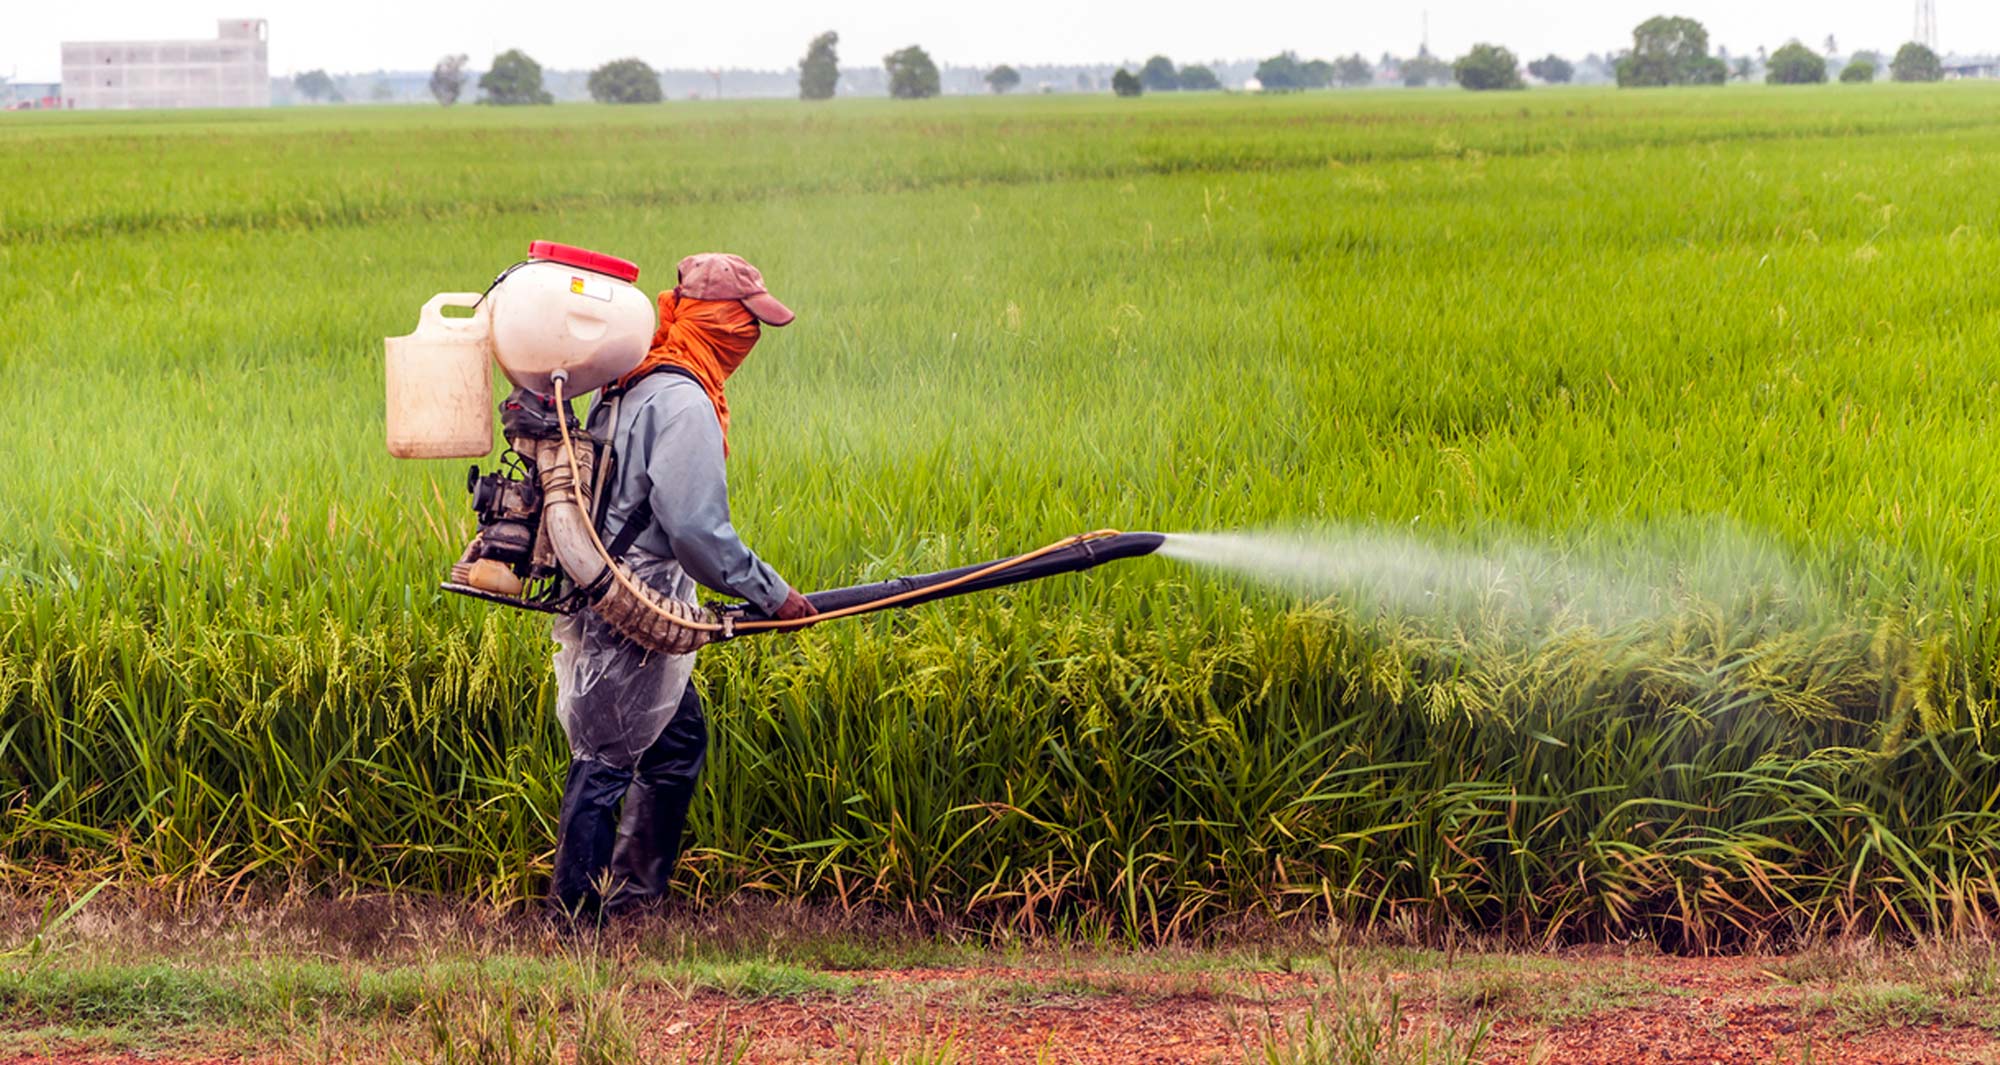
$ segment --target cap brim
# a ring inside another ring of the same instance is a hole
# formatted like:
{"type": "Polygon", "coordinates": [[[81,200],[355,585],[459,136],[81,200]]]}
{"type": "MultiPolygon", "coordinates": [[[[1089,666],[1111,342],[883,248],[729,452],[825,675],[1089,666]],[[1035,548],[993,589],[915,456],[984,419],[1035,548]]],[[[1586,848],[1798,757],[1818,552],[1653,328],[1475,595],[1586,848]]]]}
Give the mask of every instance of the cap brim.
{"type": "Polygon", "coordinates": [[[741,302],[750,313],[764,323],[778,327],[786,326],[794,320],[796,314],[767,292],[743,298],[741,302]]]}

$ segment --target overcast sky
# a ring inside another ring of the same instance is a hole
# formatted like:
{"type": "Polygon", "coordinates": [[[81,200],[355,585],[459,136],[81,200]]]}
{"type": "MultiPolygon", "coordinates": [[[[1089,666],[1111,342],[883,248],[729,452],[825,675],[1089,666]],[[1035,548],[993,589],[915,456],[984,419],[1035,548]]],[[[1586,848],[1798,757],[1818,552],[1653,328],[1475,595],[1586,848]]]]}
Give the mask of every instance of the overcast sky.
{"type": "MultiPolygon", "coordinates": [[[[920,43],[942,64],[983,67],[995,64],[1120,62],[1163,52],[1180,62],[1262,57],[1290,47],[1308,57],[1412,52],[1422,36],[1423,0],[1403,4],[1387,0],[991,0],[979,3],[949,0],[766,0],[681,3],[616,0],[490,0],[481,4],[323,0],[0,0],[0,74],[24,81],[57,81],[62,40],[210,38],[219,17],[267,17],[272,72],[428,69],[442,53],[467,52],[481,69],[496,51],[519,46],[551,69],[577,69],[633,54],[658,67],[784,68],[795,63],[810,36],[829,28],[840,32],[843,65],[874,65],[888,50],[920,43]]],[[[1454,57],[1476,41],[1500,42],[1526,58],[1554,52],[1575,57],[1627,45],[1631,26],[1656,13],[1686,14],[1706,23],[1714,42],[1740,54],[1798,37],[1818,49],[1833,34],[1843,51],[1894,48],[1913,33],[1915,0],[1429,0],[1432,51],[1454,57]]],[[[1941,41],[1946,51],[2000,52],[2000,0],[1936,0],[1941,41]]]]}

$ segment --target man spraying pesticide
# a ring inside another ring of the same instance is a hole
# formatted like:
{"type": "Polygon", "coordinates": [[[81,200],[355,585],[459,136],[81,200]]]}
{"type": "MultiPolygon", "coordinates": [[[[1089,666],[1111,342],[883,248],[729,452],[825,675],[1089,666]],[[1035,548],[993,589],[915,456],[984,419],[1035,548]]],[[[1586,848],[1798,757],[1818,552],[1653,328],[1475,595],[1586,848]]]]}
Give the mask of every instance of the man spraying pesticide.
{"type": "Polygon", "coordinates": [[[482,293],[441,293],[425,305],[416,333],[387,340],[388,447],[397,458],[483,457],[493,450],[490,364],[497,364],[515,388],[498,407],[508,448],[494,472],[467,477],[480,527],[442,587],[453,592],[555,615],[557,708],[572,754],[559,816],[550,904],[571,916],[613,912],[662,898],[670,882],[707,745],[706,720],[690,677],[700,647],[748,633],[795,630],[822,621],[1075,571],[1157,550],[1162,536],[1105,530],[1071,537],[1024,555],[937,573],[802,595],[742,543],[731,522],[724,469],[729,412],[724,387],[768,326],[787,326],[795,315],[769,293],[758,270],[737,256],[710,252],[681,260],[676,287],[650,302],[634,286],[639,268],[623,259],[541,240],[482,293]],[[745,601],[711,608],[696,602],[696,584],[745,601]],[[570,412],[570,398],[599,391],[585,424],[570,412]],[[470,309],[470,316],[446,317],[445,307],[470,309]]]}

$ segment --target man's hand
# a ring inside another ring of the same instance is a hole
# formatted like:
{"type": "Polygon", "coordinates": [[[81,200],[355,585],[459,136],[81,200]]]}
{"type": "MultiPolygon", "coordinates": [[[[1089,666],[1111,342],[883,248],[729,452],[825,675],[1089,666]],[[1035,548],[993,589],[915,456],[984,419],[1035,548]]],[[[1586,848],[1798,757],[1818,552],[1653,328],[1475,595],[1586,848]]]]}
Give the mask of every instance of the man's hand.
{"type": "Polygon", "coordinates": [[[794,588],[788,588],[787,598],[774,615],[778,620],[791,621],[814,617],[818,612],[806,598],[794,588]]]}

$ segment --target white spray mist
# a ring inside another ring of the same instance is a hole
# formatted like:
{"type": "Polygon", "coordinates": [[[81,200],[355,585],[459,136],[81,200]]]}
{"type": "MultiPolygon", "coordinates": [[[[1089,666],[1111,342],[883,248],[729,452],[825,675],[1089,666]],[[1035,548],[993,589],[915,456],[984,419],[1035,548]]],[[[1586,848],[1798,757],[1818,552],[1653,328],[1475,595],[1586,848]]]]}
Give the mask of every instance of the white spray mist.
{"type": "Polygon", "coordinates": [[[1333,599],[1360,618],[1422,623],[1506,638],[1588,629],[1608,632],[1694,610],[1720,611],[1757,627],[1806,625],[1827,615],[1827,605],[1784,552],[1730,528],[1714,524],[1612,537],[1601,534],[1578,546],[1514,536],[1461,547],[1379,529],[1341,529],[1169,535],[1159,554],[1186,562],[1227,571],[1296,596],[1333,599]]]}

